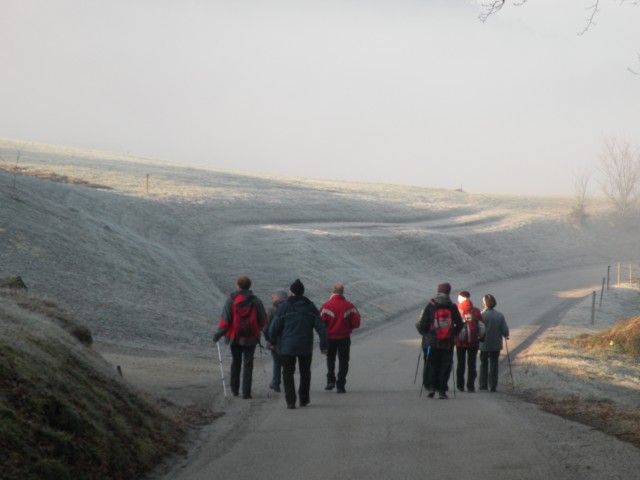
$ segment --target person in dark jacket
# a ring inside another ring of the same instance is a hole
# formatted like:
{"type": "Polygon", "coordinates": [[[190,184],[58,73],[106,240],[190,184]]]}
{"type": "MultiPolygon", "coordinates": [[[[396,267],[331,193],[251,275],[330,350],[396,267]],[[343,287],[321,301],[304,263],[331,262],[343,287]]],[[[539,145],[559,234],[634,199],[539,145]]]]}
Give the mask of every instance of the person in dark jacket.
{"type": "Polygon", "coordinates": [[[357,309],[351,302],[347,301],[344,295],[344,287],[342,283],[338,282],[333,286],[331,298],[320,308],[320,315],[327,329],[328,344],[327,361],[327,381],[326,390],[331,390],[337,386],[337,393],[346,393],[345,386],[349,366],[351,338],[352,330],[360,327],[361,318],[357,309]],[[337,379],[335,373],[336,355],[339,363],[337,379]]]}
{"type": "Polygon", "coordinates": [[[503,343],[502,338],[509,339],[509,329],[503,314],[495,309],[497,302],[493,295],[488,294],[483,297],[483,307],[482,316],[486,325],[486,329],[484,341],[481,341],[479,346],[480,352],[480,361],[479,390],[485,390],[496,391],[498,382],[498,362],[503,343]]]}
{"type": "Polygon", "coordinates": [[[457,306],[450,299],[451,286],[448,282],[438,285],[437,294],[427,305],[424,309],[417,327],[422,335],[427,337],[429,354],[428,361],[426,386],[430,390],[428,397],[433,398],[438,390],[440,399],[447,399],[448,382],[451,371],[453,356],[454,337],[462,330],[462,320],[457,306]]]}
{"type": "Polygon", "coordinates": [[[327,338],[325,326],[321,319],[317,308],[304,294],[304,284],[297,278],[290,287],[291,295],[287,300],[280,305],[271,323],[269,330],[269,337],[272,341],[276,341],[282,366],[283,383],[287,408],[294,409],[296,405],[296,394],[294,376],[297,361],[300,372],[300,385],[298,390],[299,404],[302,408],[310,403],[311,367],[314,337],[313,333],[314,329],[319,336],[321,353],[326,355],[327,347],[327,338]]]}
{"type": "Polygon", "coordinates": [[[254,295],[250,289],[251,281],[248,276],[242,275],[236,281],[236,291],[231,294],[225,303],[219,322],[219,326],[213,337],[214,342],[218,342],[222,336],[225,336],[230,346],[232,357],[230,376],[231,389],[234,396],[239,396],[240,388],[240,375],[242,370],[242,399],[252,399],[251,391],[254,355],[256,346],[260,343],[261,329],[266,325],[267,316],[264,306],[260,299],[254,295]]]}
{"type": "Polygon", "coordinates": [[[272,320],[279,306],[289,297],[285,290],[278,290],[271,294],[272,304],[267,310],[267,314],[268,320],[267,324],[263,329],[263,334],[267,342],[266,347],[270,350],[272,359],[272,379],[268,387],[276,392],[280,392],[282,366],[280,360],[279,355],[276,348],[277,340],[271,341],[268,331],[272,320]]]}
{"type": "Polygon", "coordinates": [[[459,391],[465,391],[465,369],[467,377],[466,386],[468,392],[475,392],[475,380],[477,376],[476,362],[480,339],[484,337],[485,331],[485,325],[480,310],[471,303],[470,294],[468,291],[461,291],[458,295],[458,306],[464,326],[455,340],[457,357],[456,380],[456,384],[459,391]]]}

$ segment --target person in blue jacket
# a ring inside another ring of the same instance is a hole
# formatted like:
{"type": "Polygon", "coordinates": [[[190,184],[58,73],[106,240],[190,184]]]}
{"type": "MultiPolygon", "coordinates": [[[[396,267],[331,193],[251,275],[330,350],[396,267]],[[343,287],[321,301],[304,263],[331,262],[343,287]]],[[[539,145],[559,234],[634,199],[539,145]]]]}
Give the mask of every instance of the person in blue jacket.
{"type": "Polygon", "coordinates": [[[290,286],[291,296],[280,305],[269,327],[269,338],[276,342],[276,348],[279,353],[282,367],[282,382],[284,389],[287,408],[295,409],[297,399],[295,386],[294,375],[297,361],[300,372],[300,385],[298,390],[299,404],[302,408],[310,403],[311,366],[314,336],[313,331],[315,330],[319,337],[321,354],[327,354],[327,338],[326,329],[317,308],[304,294],[304,284],[297,278],[290,286]]]}

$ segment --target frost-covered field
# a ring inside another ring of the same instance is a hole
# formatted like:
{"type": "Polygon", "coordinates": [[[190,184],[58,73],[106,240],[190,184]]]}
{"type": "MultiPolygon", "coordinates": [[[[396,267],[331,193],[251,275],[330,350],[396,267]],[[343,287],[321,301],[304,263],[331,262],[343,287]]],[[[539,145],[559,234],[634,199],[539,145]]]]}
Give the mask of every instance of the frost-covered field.
{"type": "MultiPolygon", "coordinates": [[[[242,174],[132,158],[123,156],[28,144],[21,152],[19,167],[71,176],[112,188],[108,190],[87,188],[0,171],[0,277],[21,275],[32,292],[52,297],[87,323],[99,341],[121,346],[196,353],[211,346],[211,334],[225,298],[240,273],[252,277],[255,292],[267,302],[273,289],[287,288],[296,277],[305,283],[308,296],[319,305],[328,297],[331,285],[339,280],[346,284],[346,295],[359,306],[367,329],[383,323],[403,311],[420,308],[443,279],[452,282],[455,291],[485,281],[571,265],[608,262],[621,258],[638,258],[638,238],[611,226],[605,200],[592,200],[588,205],[591,220],[581,228],[565,221],[574,200],[567,198],[503,196],[391,185],[346,183],[242,174]]],[[[14,167],[18,144],[0,140],[0,165],[14,167]]]]}

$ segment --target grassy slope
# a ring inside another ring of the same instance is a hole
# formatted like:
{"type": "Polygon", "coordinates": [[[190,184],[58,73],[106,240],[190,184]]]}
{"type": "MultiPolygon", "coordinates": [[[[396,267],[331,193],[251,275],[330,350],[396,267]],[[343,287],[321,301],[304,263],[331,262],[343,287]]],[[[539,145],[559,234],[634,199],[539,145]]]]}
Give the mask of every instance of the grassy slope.
{"type": "MultiPolygon", "coordinates": [[[[523,399],[537,404],[547,411],[585,424],[640,447],[640,408],[637,403],[637,393],[640,388],[640,316],[610,324],[608,317],[617,316],[615,310],[599,318],[597,326],[591,326],[588,318],[591,301],[587,299],[569,313],[566,324],[548,330],[530,347],[518,356],[513,366],[516,388],[523,399]]],[[[611,303],[622,312],[627,304],[636,309],[638,294],[635,289],[616,289],[607,294],[611,303]]],[[[501,375],[508,375],[505,368],[501,375]]]]}
{"type": "Polygon", "coordinates": [[[121,380],[103,360],[69,332],[78,330],[77,323],[53,304],[25,294],[8,293],[0,289],[0,451],[0,471],[3,479],[55,478],[120,479],[138,478],[156,464],[161,457],[177,449],[185,429],[180,419],[163,411],[153,402],[137,393],[121,380]]]}

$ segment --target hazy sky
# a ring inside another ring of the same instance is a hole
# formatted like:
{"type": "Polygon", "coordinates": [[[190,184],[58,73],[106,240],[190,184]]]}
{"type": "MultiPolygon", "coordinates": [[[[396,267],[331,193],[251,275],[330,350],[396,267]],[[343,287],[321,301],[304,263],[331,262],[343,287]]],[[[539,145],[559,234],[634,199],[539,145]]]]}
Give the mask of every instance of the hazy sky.
{"type": "MultiPolygon", "coordinates": [[[[103,150],[221,168],[319,178],[389,182],[481,192],[573,195],[576,172],[596,165],[604,137],[614,135],[640,147],[640,75],[632,75],[626,68],[640,69],[640,6],[602,0],[595,27],[580,37],[592,0],[530,0],[520,7],[510,4],[483,24],[478,19],[478,2],[465,0],[0,0],[0,137],[103,150]]],[[[591,193],[599,192],[594,176],[591,193]]]]}

